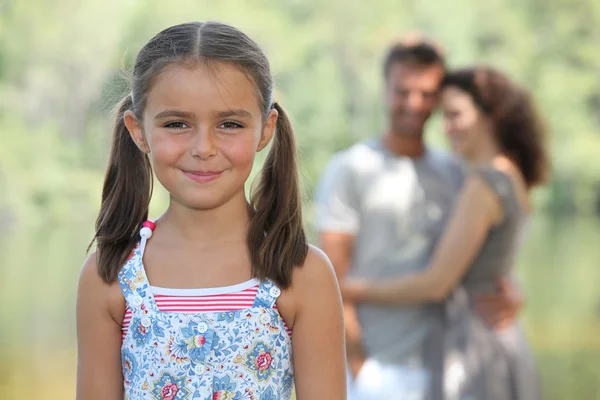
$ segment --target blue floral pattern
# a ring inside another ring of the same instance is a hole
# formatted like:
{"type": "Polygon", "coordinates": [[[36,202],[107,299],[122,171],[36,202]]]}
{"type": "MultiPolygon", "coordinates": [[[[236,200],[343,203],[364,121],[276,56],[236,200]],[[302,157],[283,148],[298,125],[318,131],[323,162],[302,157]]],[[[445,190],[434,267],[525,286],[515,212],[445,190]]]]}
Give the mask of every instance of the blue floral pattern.
{"type": "Polygon", "coordinates": [[[142,323],[141,319],[138,317],[136,317],[131,320],[130,328],[133,334],[133,338],[138,346],[143,345],[149,340],[150,336],[150,331],[151,331],[150,327],[145,327],[142,323]]]}
{"type": "Polygon", "coordinates": [[[152,392],[153,399],[160,400],[181,400],[189,398],[190,392],[185,386],[185,377],[175,378],[170,374],[164,372],[160,378],[154,382],[152,392]]]}
{"type": "Polygon", "coordinates": [[[254,347],[251,353],[248,354],[245,364],[248,369],[253,372],[259,381],[264,381],[269,379],[274,369],[273,362],[273,355],[272,357],[273,350],[260,341],[254,347]]]}
{"type": "Polygon", "coordinates": [[[214,383],[214,388],[213,400],[241,400],[243,395],[240,391],[236,391],[237,385],[238,384],[227,375],[219,378],[215,378],[214,383]]]}
{"type": "Polygon", "coordinates": [[[260,400],[278,400],[278,398],[274,392],[273,391],[271,386],[264,391],[262,392],[260,396],[260,400]]]}
{"type": "Polygon", "coordinates": [[[226,312],[222,312],[218,313],[218,321],[223,321],[232,322],[237,318],[239,318],[240,312],[238,311],[230,311],[226,312]]]}
{"type": "Polygon", "coordinates": [[[119,273],[119,282],[127,304],[132,312],[131,324],[124,338],[121,350],[125,397],[130,399],[193,400],[256,400],[291,399],[293,383],[293,368],[291,358],[291,339],[278,312],[273,306],[279,294],[273,282],[267,280],[261,283],[252,308],[229,312],[184,313],[159,311],[150,290],[143,266],[141,250],[139,245],[119,273]]]}
{"type": "Polygon", "coordinates": [[[122,361],[122,365],[124,380],[126,382],[131,382],[131,381],[138,369],[135,357],[129,349],[124,349],[121,355],[122,361]]]}

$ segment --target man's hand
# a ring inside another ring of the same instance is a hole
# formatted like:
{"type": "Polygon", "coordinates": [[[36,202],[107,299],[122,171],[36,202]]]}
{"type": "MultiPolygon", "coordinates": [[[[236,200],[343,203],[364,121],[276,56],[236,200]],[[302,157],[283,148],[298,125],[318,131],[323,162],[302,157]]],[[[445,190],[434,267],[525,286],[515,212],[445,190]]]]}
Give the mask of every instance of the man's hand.
{"type": "Polygon", "coordinates": [[[515,283],[506,278],[501,278],[497,283],[497,292],[493,294],[483,294],[476,297],[475,302],[475,308],[478,313],[489,326],[497,331],[503,330],[513,325],[518,315],[525,303],[525,299],[515,283]]]}
{"type": "Polygon", "coordinates": [[[362,341],[361,330],[358,321],[354,304],[346,302],[344,304],[344,316],[346,327],[346,343],[347,361],[352,374],[353,378],[357,377],[366,359],[362,345],[362,341]]]}
{"type": "Polygon", "coordinates": [[[346,328],[346,353],[348,365],[353,377],[357,376],[364,363],[366,358],[362,344],[362,337],[361,330],[356,313],[354,302],[344,298],[344,285],[347,278],[346,275],[350,265],[354,247],[354,235],[335,232],[321,232],[320,237],[320,246],[330,259],[336,272],[342,292],[344,311],[344,317],[346,328]]]}

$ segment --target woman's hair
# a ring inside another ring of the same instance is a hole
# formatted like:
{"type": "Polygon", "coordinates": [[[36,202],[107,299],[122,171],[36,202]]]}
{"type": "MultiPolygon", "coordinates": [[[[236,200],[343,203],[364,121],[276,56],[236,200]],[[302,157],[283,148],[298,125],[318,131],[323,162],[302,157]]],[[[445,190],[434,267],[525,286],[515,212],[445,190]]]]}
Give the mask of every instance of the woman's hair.
{"type": "Polygon", "coordinates": [[[137,55],[131,79],[131,94],[121,101],[116,114],[113,142],[103,188],[101,208],[97,219],[95,236],[90,246],[96,241],[99,273],[104,281],[112,282],[138,242],[140,228],[147,218],[152,189],[152,170],[148,155],[139,150],[131,138],[124,124],[124,113],[130,109],[141,122],[147,98],[156,77],[170,64],[193,62],[222,62],[234,66],[251,78],[256,87],[258,99],[265,119],[272,108],[279,112],[276,133],[257,186],[251,197],[251,218],[247,242],[254,277],[261,279],[271,279],[284,289],[290,285],[293,267],[303,265],[308,249],[302,217],[298,175],[296,145],[292,126],[283,108],[273,101],[273,81],[268,60],[257,44],[242,32],[230,26],[214,22],[193,22],[177,25],[163,30],[148,42],[137,55]]]}
{"type": "Polygon", "coordinates": [[[483,66],[462,69],[448,73],[443,82],[444,87],[455,87],[469,94],[482,113],[492,120],[493,132],[502,152],[511,158],[518,166],[529,188],[545,182],[549,173],[549,159],[545,145],[545,128],[542,123],[528,91],[516,85],[500,72],[490,67],[483,66]]]}

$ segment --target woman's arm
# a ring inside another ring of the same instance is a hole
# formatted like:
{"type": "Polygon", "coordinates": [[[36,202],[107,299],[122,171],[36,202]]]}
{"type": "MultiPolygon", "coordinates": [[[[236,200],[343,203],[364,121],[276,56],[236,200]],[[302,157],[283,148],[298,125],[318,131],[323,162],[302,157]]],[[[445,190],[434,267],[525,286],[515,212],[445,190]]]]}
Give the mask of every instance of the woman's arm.
{"type": "Polygon", "coordinates": [[[342,292],[344,296],[359,302],[369,302],[387,304],[410,304],[442,301],[455,288],[480,250],[490,229],[501,220],[503,211],[498,197],[483,179],[475,175],[468,179],[458,199],[450,221],[434,253],[430,266],[424,271],[384,282],[371,282],[356,280],[342,282],[342,292]]]}
{"type": "MultiPolygon", "coordinates": [[[[109,310],[115,305],[115,294],[119,284],[108,285],[98,275],[95,252],[85,262],[80,276],[77,299],[77,331],[78,349],[77,372],[77,400],[114,400],[123,398],[123,382],[120,351],[121,343],[121,327],[109,310]]],[[[125,306],[122,300],[123,313],[125,306]]]]}
{"type": "Polygon", "coordinates": [[[333,268],[326,255],[318,249],[311,246],[304,266],[294,271],[292,291],[295,307],[295,312],[292,341],[293,345],[296,396],[297,400],[316,400],[320,399],[337,400],[346,399],[346,365],[344,335],[344,323],[341,296],[333,268]]]}

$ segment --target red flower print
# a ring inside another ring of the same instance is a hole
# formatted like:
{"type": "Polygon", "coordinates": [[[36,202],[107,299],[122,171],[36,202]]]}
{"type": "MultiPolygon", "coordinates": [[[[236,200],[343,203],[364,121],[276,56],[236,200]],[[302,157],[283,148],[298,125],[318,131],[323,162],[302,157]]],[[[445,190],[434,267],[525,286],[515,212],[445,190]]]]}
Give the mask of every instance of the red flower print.
{"type": "Polygon", "coordinates": [[[226,391],[218,391],[214,393],[213,396],[212,400],[222,400],[227,398],[225,396],[229,393],[226,391]]]}
{"type": "Polygon", "coordinates": [[[256,367],[257,365],[259,371],[263,371],[269,368],[272,362],[272,358],[270,353],[266,352],[265,353],[261,353],[256,359],[256,367]]]}
{"type": "Polygon", "coordinates": [[[204,336],[198,335],[194,337],[194,345],[195,343],[196,347],[199,347],[203,346],[206,342],[206,340],[204,336]]]}
{"type": "Polygon", "coordinates": [[[166,400],[173,400],[177,394],[179,390],[176,384],[167,384],[162,388],[161,393],[163,399],[166,400]]]}

